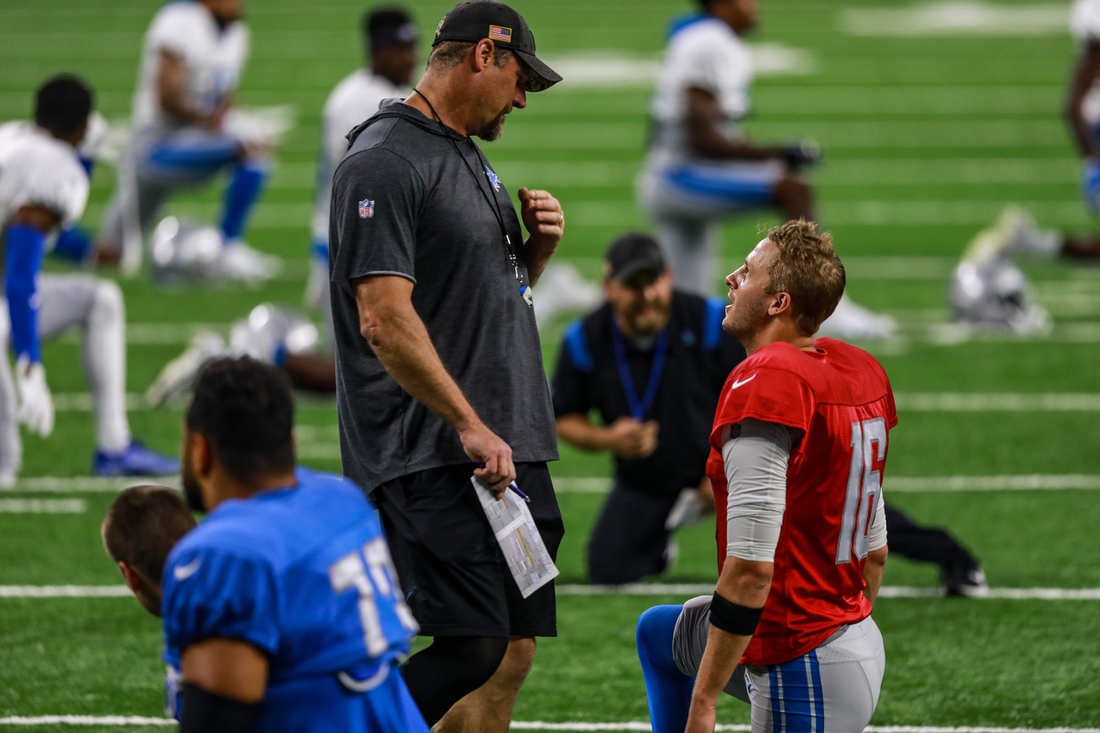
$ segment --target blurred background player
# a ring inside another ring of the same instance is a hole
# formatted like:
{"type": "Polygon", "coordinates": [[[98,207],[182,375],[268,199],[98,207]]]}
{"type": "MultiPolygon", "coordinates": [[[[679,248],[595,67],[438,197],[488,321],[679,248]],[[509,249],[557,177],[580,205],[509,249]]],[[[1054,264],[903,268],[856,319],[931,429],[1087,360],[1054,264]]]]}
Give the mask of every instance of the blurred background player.
{"type": "Polygon", "coordinates": [[[413,703],[397,666],[407,653],[417,625],[406,605],[375,511],[360,489],[341,477],[296,468],[293,435],[294,406],[285,376],[272,367],[246,357],[213,361],[201,374],[184,421],[183,484],[189,506],[209,515],[171,551],[164,571],[163,600],[166,663],[179,672],[181,733],[334,730],[356,733],[427,732],[427,726],[413,703]]]}
{"type": "MultiPolygon", "coordinates": [[[[1081,190],[1088,210],[1095,216],[1100,215],[1100,84],[1100,0],[1076,0],[1072,6],[1070,30],[1079,47],[1066,93],[1064,113],[1076,150],[1082,159],[1081,190]]],[[[980,239],[984,251],[1011,258],[1019,255],[1094,261],[1100,260],[1100,237],[1093,235],[1071,235],[1052,229],[1040,228],[1030,214],[1021,206],[1008,206],[994,225],[980,233],[972,244],[969,259],[987,259],[974,256],[975,245],[980,239]]]]}
{"type": "Polygon", "coordinates": [[[751,731],[863,731],[877,705],[885,664],[882,636],[870,616],[887,558],[886,523],[881,494],[889,430],[898,424],[892,391],[885,371],[869,353],[839,341],[814,335],[839,301],[845,285],[845,272],[828,236],[806,221],[792,221],[771,230],[728,279],[729,300],[722,326],[745,346],[748,356],[727,378],[714,420],[707,466],[717,505],[725,508],[717,527],[719,579],[715,593],[678,606],[653,607],[639,618],[637,637],[655,733],[714,731],[716,698],[724,689],[751,702],[751,731]]]}
{"type": "Polygon", "coordinates": [[[191,510],[180,492],[163,486],[144,485],[131,487],[122,491],[112,503],[101,525],[101,537],[106,553],[117,565],[128,587],[145,610],[157,617],[161,617],[162,575],[169,554],[180,539],[197,525],[191,510]]]}
{"type": "Polygon", "coordinates": [[[256,307],[249,317],[232,325],[228,342],[219,334],[208,330],[195,335],[185,352],[164,367],[146,393],[148,403],[159,407],[190,388],[203,365],[211,359],[235,353],[244,353],[284,369],[296,389],[332,393],[336,390],[328,264],[329,211],[332,191],[332,175],[348,149],[347,133],[375,113],[384,98],[405,98],[418,60],[417,48],[418,32],[410,14],[400,7],[383,7],[370,10],[361,18],[364,49],[369,68],[361,68],[342,79],[329,96],[323,109],[317,171],[317,187],[312,225],[311,264],[305,299],[307,305],[319,315],[327,353],[317,353],[317,328],[310,339],[308,321],[290,311],[266,303],[256,307]]]}
{"type": "Polygon", "coordinates": [[[81,358],[93,398],[97,440],[91,471],[97,475],[163,475],[177,472],[179,464],[144,448],[132,438],[126,414],[125,312],[121,291],[114,282],[85,275],[40,275],[44,255],[56,240],[58,229],[74,224],[81,217],[88,198],[89,181],[75,151],[86,132],[93,102],[91,91],[83,81],[72,75],[60,75],[47,80],[36,92],[34,123],[12,122],[0,126],[0,229],[4,234],[4,313],[0,319],[0,342],[9,340],[16,359],[14,385],[7,357],[0,362],[0,486],[12,486],[22,464],[22,450],[18,422],[46,438],[53,432],[54,406],[42,361],[41,342],[75,326],[81,329],[81,358]]]}
{"type": "Polygon", "coordinates": [[[599,584],[624,584],[667,570],[676,555],[670,532],[681,520],[669,521],[683,493],[685,504],[696,507],[693,516],[713,512],[713,500],[705,470],[709,433],[719,393],[727,375],[745,356],[744,348],[721,329],[725,300],[673,290],[673,275],[653,237],[629,232],[612,241],[605,255],[605,305],[570,325],[563,338],[551,386],[558,438],[585,451],[611,451],[616,466],[612,487],[591,534],[587,556],[589,581],[599,584]],[[597,409],[603,425],[592,424],[588,414],[597,409]]]}
{"type": "MultiPolygon", "coordinates": [[[[800,169],[817,164],[821,158],[815,143],[800,142],[782,146],[763,145],[746,139],[739,123],[748,115],[753,74],[749,49],[742,38],[758,26],[757,0],[699,0],[703,13],[674,21],[650,110],[652,122],[649,154],[637,184],[640,203],[650,217],[673,271],[677,288],[705,295],[712,293],[714,274],[719,271],[720,220],[754,211],[773,209],[785,219],[817,220],[812,189],[799,175],[800,169]]],[[[892,318],[875,315],[845,298],[823,330],[852,338],[887,337],[897,328],[892,318]]]]}
{"type": "Polygon", "coordinates": [[[106,261],[121,260],[123,268],[131,271],[141,264],[144,235],[169,196],[185,187],[207,184],[223,171],[231,171],[219,226],[223,244],[217,263],[217,274],[230,279],[260,280],[272,277],[280,271],[280,260],[247,247],[243,239],[248,218],[262,192],[269,168],[267,145],[244,143],[241,137],[225,128],[232,117],[235,94],[249,49],[249,33],[241,17],[243,0],[197,0],[165,4],[158,12],[146,34],[137,91],[135,95],[131,137],[120,164],[118,185],[103,224],[98,247],[106,261]]]}

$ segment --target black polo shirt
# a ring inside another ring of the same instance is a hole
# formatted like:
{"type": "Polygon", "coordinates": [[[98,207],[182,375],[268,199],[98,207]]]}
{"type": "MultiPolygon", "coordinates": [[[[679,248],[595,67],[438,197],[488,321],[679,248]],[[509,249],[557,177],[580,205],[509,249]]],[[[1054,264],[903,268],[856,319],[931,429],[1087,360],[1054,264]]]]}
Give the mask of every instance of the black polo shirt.
{"type": "Polygon", "coordinates": [[[555,417],[596,410],[606,425],[641,408],[641,420],[656,420],[660,425],[657,448],[647,459],[615,459],[617,477],[633,488],[653,494],[674,495],[685,487],[698,485],[704,476],[709,447],[709,436],[720,391],[728,374],[746,356],[743,347],[720,327],[727,301],[674,291],[663,357],[660,340],[643,348],[616,333],[611,305],[607,304],[569,326],[564,335],[552,383],[552,392],[555,417]],[[661,373],[649,405],[644,398],[657,362],[661,373]],[[629,372],[633,385],[625,384],[622,364],[629,372]],[[622,360],[616,356],[616,340],[622,345],[622,360]]]}
{"type": "Polygon", "coordinates": [[[414,283],[411,299],[441,361],[485,424],[511,447],[515,462],[556,461],[557,448],[551,402],[533,310],[520,292],[528,282],[520,222],[504,184],[473,141],[399,101],[385,104],[375,116],[352,132],[350,149],[334,175],[329,237],[332,312],[337,354],[337,397],[343,472],[369,491],[390,480],[429,469],[470,462],[454,429],[400,387],[381,364],[360,332],[359,314],[351,282],[365,275],[401,276],[414,283]],[[517,263],[509,261],[508,235],[517,263]]]}

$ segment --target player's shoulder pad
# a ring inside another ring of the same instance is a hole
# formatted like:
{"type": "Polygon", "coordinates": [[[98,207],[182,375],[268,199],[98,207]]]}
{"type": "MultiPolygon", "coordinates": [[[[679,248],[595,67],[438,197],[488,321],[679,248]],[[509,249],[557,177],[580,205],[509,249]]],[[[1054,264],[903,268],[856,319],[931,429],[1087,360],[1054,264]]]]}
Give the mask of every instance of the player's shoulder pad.
{"type": "Polygon", "coordinates": [[[87,173],[80,163],[74,148],[67,144],[43,134],[34,133],[23,136],[18,150],[7,162],[5,168],[13,183],[17,182],[17,190],[12,202],[17,207],[32,205],[39,205],[56,212],[66,224],[74,222],[81,216],[86,205],[89,189],[89,182],[87,173]]]}

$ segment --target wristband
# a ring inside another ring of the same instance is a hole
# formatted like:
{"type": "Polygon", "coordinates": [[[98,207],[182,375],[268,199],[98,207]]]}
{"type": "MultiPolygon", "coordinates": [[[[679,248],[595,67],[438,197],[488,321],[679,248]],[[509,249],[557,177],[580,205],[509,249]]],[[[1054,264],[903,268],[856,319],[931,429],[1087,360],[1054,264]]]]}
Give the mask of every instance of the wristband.
{"type": "Polygon", "coordinates": [[[750,608],[736,604],[724,598],[716,591],[713,596],[710,608],[710,623],[715,627],[731,634],[745,636],[751,636],[755,631],[761,617],[763,608],[750,608]]]}
{"type": "Polygon", "coordinates": [[[214,693],[209,692],[193,684],[183,682],[181,696],[182,700],[179,733],[248,733],[251,729],[259,707],[259,703],[245,703],[214,693]]]}

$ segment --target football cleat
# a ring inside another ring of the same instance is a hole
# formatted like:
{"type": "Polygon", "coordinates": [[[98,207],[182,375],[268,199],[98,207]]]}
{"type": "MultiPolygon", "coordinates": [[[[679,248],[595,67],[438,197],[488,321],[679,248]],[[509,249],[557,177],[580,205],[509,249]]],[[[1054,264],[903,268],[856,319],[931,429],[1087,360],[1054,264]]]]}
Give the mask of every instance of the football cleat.
{"type": "Polygon", "coordinates": [[[1061,236],[1054,230],[1040,229],[1029,212],[1022,207],[1013,205],[1005,207],[995,228],[1002,239],[1003,254],[1010,256],[1024,255],[1048,257],[1056,257],[1061,249],[1061,236]]]}
{"type": "Polygon", "coordinates": [[[109,453],[98,450],[94,454],[92,466],[92,475],[102,477],[143,476],[166,476],[180,473],[180,461],[152,451],[136,440],[132,440],[128,447],[116,453],[109,453]]]}
{"type": "Polygon", "coordinates": [[[843,295],[833,313],[820,326],[820,335],[854,340],[863,339],[885,339],[893,337],[897,330],[897,321],[890,316],[877,314],[853,302],[847,295],[843,295]]]}
{"type": "Polygon", "coordinates": [[[144,395],[146,403],[153,407],[161,407],[188,391],[193,385],[204,365],[211,360],[220,356],[228,355],[229,350],[224,339],[214,332],[203,331],[193,337],[184,352],[164,366],[144,395]]]}
{"type": "Polygon", "coordinates": [[[988,596],[989,589],[984,572],[978,564],[972,561],[943,570],[944,594],[949,597],[970,597],[975,598],[988,596]]]}
{"type": "Polygon", "coordinates": [[[542,327],[560,313],[568,311],[587,311],[598,306],[604,299],[604,294],[599,285],[585,280],[573,266],[567,263],[555,263],[546,267],[534,289],[533,306],[537,323],[542,327]]]}
{"type": "Polygon", "coordinates": [[[283,264],[280,258],[262,253],[239,240],[233,240],[225,243],[218,264],[218,274],[225,279],[238,280],[254,282],[269,280],[277,276],[282,272],[283,264]]]}

